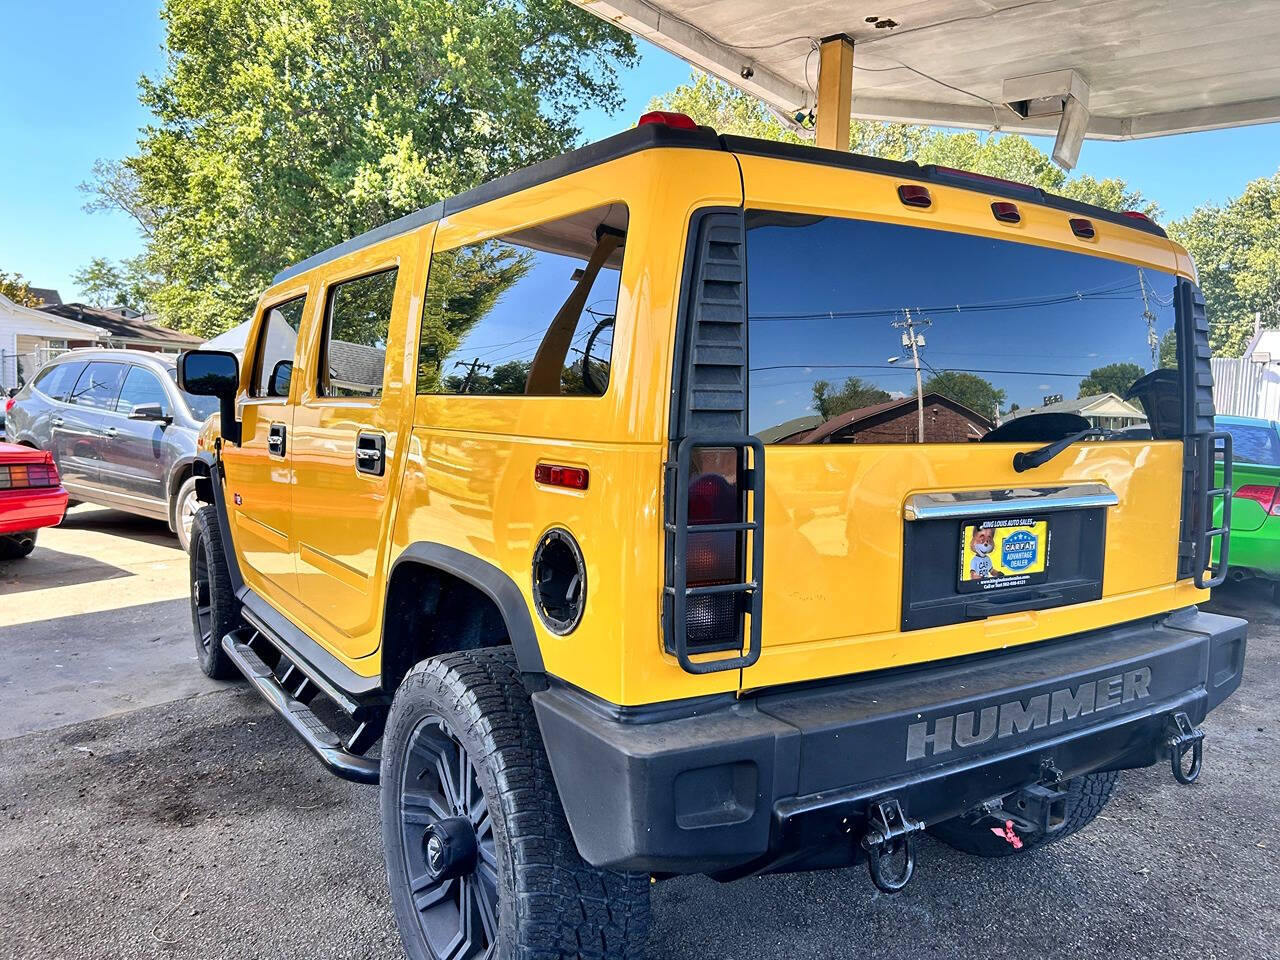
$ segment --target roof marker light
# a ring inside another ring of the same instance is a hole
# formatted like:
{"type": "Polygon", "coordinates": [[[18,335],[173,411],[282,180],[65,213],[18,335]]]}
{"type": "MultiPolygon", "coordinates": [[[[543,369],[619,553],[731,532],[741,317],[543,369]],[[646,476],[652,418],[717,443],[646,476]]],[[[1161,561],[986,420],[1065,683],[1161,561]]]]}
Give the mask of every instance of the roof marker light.
{"type": "Polygon", "coordinates": [[[929,208],[932,203],[931,195],[928,189],[924,186],[909,184],[898,185],[897,192],[902,203],[907,206],[921,208],[929,208]]]}
{"type": "Polygon", "coordinates": [[[992,211],[996,220],[1005,223],[1016,224],[1021,222],[1021,216],[1016,204],[1006,201],[996,201],[991,204],[992,211]]]}
{"type": "Polygon", "coordinates": [[[1137,220],[1152,224],[1154,225],[1154,221],[1146,214],[1140,211],[1132,210],[1127,210],[1122,212],[1122,215],[1131,219],[1137,220]]]}
{"type": "Polygon", "coordinates": [[[1070,218],[1069,223],[1073,232],[1077,237],[1090,240],[1095,239],[1096,235],[1096,231],[1093,224],[1090,220],[1083,218],[1070,218]]]}
{"type": "Polygon", "coordinates": [[[698,126],[696,122],[686,114],[670,111],[653,111],[643,114],[639,119],[637,125],[640,126],[654,124],[667,126],[675,129],[696,130],[698,126]]]}

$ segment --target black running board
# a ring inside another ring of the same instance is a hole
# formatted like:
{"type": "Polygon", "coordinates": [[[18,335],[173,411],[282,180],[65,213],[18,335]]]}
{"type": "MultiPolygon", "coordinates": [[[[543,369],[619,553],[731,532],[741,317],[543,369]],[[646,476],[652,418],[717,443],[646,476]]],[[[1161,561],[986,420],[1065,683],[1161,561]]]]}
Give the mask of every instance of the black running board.
{"type": "Polygon", "coordinates": [[[255,631],[248,629],[230,632],[221,641],[222,648],[231,660],[276,712],[281,716],[327,768],[341,778],[360,783],[375,784],[379,783],[380,767],[379,761],[350,752],[339,736],[332,730],[304,703],[290,695],[276,678],[275,674],[250,646],[255,631]]]}

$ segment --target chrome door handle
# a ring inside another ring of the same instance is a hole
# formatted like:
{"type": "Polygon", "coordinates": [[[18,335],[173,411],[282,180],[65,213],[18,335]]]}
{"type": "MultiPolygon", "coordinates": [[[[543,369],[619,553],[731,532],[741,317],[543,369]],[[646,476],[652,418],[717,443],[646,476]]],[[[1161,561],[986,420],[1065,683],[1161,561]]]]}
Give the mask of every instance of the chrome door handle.
{"type": "Polygon", "coordinates": [[[268,454],[278,457],[284,457],[286,448],[286,425],[279,423],[275,423],[270,425],[267,441],[268,454]]]}
{"type": "Polygon", "coordinates": [[[52,426],[59,427],[63,425],[64,421],[61,416],[53,416],[50,421],[52,426]]]}
{"type": "Polygon", "coordinates": [[[381,477],[385,471],[386,461],[386,437],[380,434],[370,433],[360,433],[357,437],[355,453],[355,467],[358,472],[381,477]]]}
{"type": "Polygon", "coordinates": [[[110,438],[113,438],[117,436],[118,432],[117,428],[113,427],[109,427],[103,430],[103,435],[110,438]]]}

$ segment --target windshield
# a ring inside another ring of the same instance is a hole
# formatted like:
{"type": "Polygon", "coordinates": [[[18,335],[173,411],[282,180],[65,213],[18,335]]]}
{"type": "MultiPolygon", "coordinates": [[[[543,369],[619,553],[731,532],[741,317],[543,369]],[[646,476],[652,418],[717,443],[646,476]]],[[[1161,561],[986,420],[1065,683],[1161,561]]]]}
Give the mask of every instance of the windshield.
{"type": "MultiPolygon", "coordinates": [[[[1177,368],[1173,275],[1095,256],[969,234],[842,218],[752,211],[747,214],[751,432],[768,443],[946,443],[1049,440],[1092,426],[1134,437],[1151,436],[1139,397],[1126,397],[1136,381],[1161,367],[1177,368]]],[[[1176,374],[1151,379],[1176,385],[1176,374]]]]}
{"type": "MultiPolygon", "coordinates": [[[[179,390],[194,419],[201,423],[219,411],[219,400],[215,397],[195,395],[179,390]]],[[[171,368],[166,371],[172,381],[176,384],[177,378],[176,369],[171,368]]]]}

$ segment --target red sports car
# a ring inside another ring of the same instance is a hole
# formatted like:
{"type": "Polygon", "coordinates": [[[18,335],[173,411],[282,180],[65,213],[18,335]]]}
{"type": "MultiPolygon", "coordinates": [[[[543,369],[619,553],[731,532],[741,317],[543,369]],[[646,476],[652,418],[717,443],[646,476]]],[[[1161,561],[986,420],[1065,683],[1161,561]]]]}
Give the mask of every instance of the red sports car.
{"type": "Polygon", "coordinates": [[[37,528],[59,524],[65,514],[68,495],[61,485],[57,469],[50,453],[23,446],[0,443],[0,561],[25,557],[34,550],[37,528]]]}

